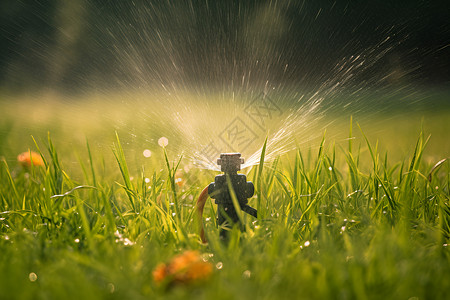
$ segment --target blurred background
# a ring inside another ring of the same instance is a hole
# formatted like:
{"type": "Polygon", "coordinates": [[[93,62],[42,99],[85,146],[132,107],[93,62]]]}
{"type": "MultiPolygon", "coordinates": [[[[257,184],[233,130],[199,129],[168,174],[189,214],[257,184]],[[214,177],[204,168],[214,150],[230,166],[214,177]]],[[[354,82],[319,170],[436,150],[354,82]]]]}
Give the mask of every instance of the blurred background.
{"type": "MultiPolygon", "coordinates": [[[[450,147],[448,142],[450,95],[450,12],[447,1],[314,1],[145,1],[53,0],[29,1],[3,0],[0,4],[0,103],[2,110],[0,129],[2,155],[12,162],[19,148],[25,150],[33,145],[30,135],[45,139],[49,131],[66,149],[74,149],[88,138],[100,149],[109,150],[116,130],[124,140],[127,152],[140,157],[143,149],[157,151],[159,138],[167,136],[170,150],[177,154],[185,152],[195,161],[209,144],[223,142],[223,134],[237,115],[255,135],[251,147],[242,150],[246,157],[254,156],[268,135],[274,156],[290,149],[317,144],[326,128],[328,135],[340,143],[346,143],[350,115],[375,140],[385,140],[385,148],[404,154],[414,142],[421,128],[433,136],[431,144],[433,158],[448,155],[450,147]],[[278,115],[270,118],[263,127],[248,120],[248,109],[261,97],[276,104],[278,115]]],[[[232,148],[222,144],[219,151],[232,148]]]]}
{"type": "Polygon", "coordinates": [[[243,74],[245,83],[270,82],[282,84],[299,84],[313,86],[327,74],[333,72],[335,66],[341,59],[360,54],[367,55],[386,52],[368,72],[359,75],[359,79],[370,81],[372,85],[385,85],[409,83],[448,87],[450,76],[450,13],[447,1],[406,1],[399,3],[384,1],[162,1],[33,0],[23,1],[3,0],[0,5],[0,87],[8,92],[39,91],[50,89],[65,93],[83,92],[89,89],[132,88],[147,86],[180,86],[240,86],[243,74]]]}

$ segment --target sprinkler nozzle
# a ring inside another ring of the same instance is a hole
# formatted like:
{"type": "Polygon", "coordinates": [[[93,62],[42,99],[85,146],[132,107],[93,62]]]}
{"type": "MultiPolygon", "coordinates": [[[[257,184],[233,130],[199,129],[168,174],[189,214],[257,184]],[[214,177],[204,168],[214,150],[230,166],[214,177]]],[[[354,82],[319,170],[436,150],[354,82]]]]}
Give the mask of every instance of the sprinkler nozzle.
{"type": "Polygon", "coordinates": [[[217,159],[217,164],[221,166],[221,171],[225,173],[235,173],[240,170],[240,165],[244,163],[244,158],[241,158],[241,154],[239,153],[224,153],[220,154],[220,158],[217,159]]]}

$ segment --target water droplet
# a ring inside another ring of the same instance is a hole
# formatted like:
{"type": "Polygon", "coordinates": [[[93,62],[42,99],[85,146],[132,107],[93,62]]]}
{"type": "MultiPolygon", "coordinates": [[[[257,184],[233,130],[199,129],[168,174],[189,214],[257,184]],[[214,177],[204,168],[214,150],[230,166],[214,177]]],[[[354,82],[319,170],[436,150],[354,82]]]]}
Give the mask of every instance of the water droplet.
{"type": "Polygon", "coordinates": [[[10,239],[8,235],[5,235],[4,238],[5,240],[9,240],[10,239]]]}
{"type": "Polygon", "coordinates": [[[331,166],[328,168],[330,172],[331,170],[332,172],[332,167],[331,166]]]}
{"type": "Polygon", "coordinates": [[[150,181],[150,179],[148,178],[146,178],[144,179],[145,183],[149,183],[150,181]]]}
{"type": "Polygon", "coordinates": [[[172,213],[172,217],[173,215],[175,218],[176,214],[177,213],[172,213]]]}
{"type": "Polygon", "coordinates": [[[310,245],[310,241],[305,241],[304,246],[307,247],[310,245]]]}
{"type": "Polygon", "coordinates": [[[151,157],[152,153],[149,149],[145,149],[143,152],[144,157],[148,158],[151,157]]]}
{"type": "Polygon", "coordinates": [[[216,265],[216,268],[219,269],[219,270],[223,268],[223,263],[222,262],[218,262],[216,265]]]}
{"type": "Polygon", "coordinates": [[[29,274],[29,279],[31,282],[35,282],[36,281],[38,277],[36,273],[33,272],[29,274]]]}
{"type": "Polygon", "coordinates": [[[80,242],[80,238],[79,240],[78,238],[74,240],[75,243],[79,243],[80,242]]]}
{"type": "Polygon", "coordinates": [[[134,242],[131,241],[127,238],[126,237],[123,241],[123,244],[126,246],[130,246],[134,245],[134,242]]]}
{"type": "Polygon", "coordinates": [[[166,147],[168,144],[168,139],[165,137],[161,137],[158,141],[158,145],[162,147],[166,147]]]}

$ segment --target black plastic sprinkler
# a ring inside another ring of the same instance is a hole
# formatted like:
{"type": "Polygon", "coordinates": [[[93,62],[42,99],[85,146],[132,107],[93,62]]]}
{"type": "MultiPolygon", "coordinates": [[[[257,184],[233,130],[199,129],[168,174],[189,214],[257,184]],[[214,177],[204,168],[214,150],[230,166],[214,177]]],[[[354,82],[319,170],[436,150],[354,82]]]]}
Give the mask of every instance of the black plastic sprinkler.
{"type": "MultiPolygon", "coordinates": [[[[216,163],[221,166],[221,170],[225,174],[217,175],[214,182],[204,189],[197,202],[197,208],[201,219],[204,205],[208,195],[213,199],[218,206],[218,213],[217,222],[220,228],[220,236],[223,240],[227,238],[227,230],[223,230],[223,225],[227,225],[232,226],[236,224],[243,228],[241,221],[239,217],[239,213],[236,208],[241,210],[257,218],[257,210],[248,205],[248,199],[254,195],[254,186],[252,182],[248,181],[245,175],[236,173],[240,170],[240,165],[244,163],[244,159],[242,158],[240,153],[222,153],[216,163]]],[[[204,243],[205,241],[203,226],[201,228],[201,236],[204,243]]]]}

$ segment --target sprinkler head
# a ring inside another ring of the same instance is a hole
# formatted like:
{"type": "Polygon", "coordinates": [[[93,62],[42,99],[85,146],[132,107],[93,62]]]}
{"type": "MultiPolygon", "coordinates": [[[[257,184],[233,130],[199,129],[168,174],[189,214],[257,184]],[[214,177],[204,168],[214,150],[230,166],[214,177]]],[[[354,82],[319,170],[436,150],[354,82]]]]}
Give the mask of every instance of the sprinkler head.
{"type": "Polygon", "coordinates": [[[221,171],[225,173],[231,174],[238,173],[236,172],[240,170],[240,165],[244,163],[244,159],[242,158],[240,153],[224,153],[220,154],[220,158],[217,159],[217,164],[221,166],[221,171]]]}
{"type": "MultiPolygon", "coordinates": [[[[217,223],[220,227],[225,224],[231,225],[238,224],[243,228],[236,209],[241,210],[257,218],[257,211],[248,205],[248,198],[251,198],[254,194],[254,186],[252,182],[248,181],[245,175],[236,173],[240,170],[240,165],[244,163],[244,159],[242,158],[240,153],[222,153],[216,163],[221,166],[221,171],[226,174],[217,175],[214,181],[208,187],[208,193],[218,206],[218,216],[217,223]],[[238,207],[236,207],[231,194],[233,194],[237,201],[238,207]]],[[[221,229],[220,237],[226,239],[227,234],[226,230],[221,229]]]]}

